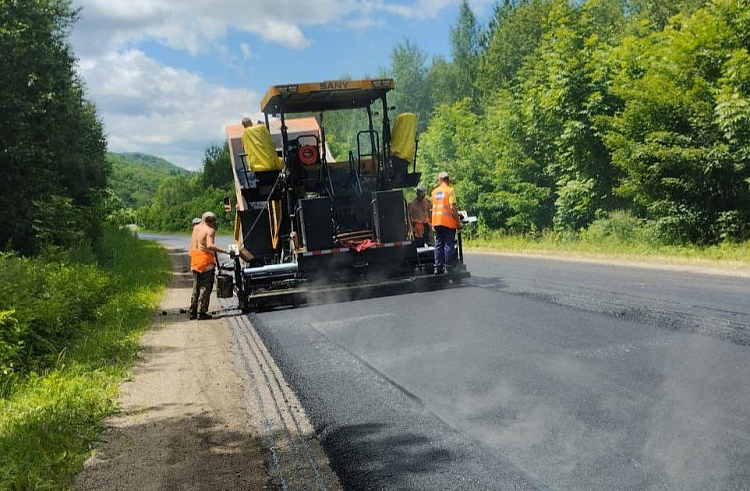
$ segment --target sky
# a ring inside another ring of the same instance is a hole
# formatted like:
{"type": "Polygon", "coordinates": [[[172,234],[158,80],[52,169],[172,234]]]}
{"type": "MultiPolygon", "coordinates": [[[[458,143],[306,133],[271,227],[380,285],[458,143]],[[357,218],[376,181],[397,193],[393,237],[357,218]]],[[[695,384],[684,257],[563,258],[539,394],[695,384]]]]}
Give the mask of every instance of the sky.
{"type": "MultiPolygon", "coordinates": [[[[458,15],[458,0],[162,0],[73,0],[73,6],[80,9],[80,19],[70,34],[90,99],[95,102],[105,126],[110,151],[152,153],[190,170],[200,169],[205,148],[210,144],[224,142],[226,124],[237,124],[244,115],[260,119],[259,101],[271,85],[338,79],[345,75],[357,78],[377,74],[380,67],[388,67],[393,46],[407,38],[430,55],[449,56],[449,32],[458,15]]],[[[470,5],[481,22],[491,13],[493,0],[470,0],[470,5]]]]}

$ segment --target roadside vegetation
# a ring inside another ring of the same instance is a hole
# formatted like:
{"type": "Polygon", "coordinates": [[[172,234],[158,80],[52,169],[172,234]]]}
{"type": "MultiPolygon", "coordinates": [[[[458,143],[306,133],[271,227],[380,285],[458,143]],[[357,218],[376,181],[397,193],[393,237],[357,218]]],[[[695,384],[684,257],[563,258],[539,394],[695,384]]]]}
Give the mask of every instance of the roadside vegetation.
{"type": "Polygon", "coordinates": [[[111,223],[117,202],[108,186],[113,164],[106,154],[106,139],[95,107],[88,99],[67,37],[78,15],[67,0],[9,0],[0,3],[0,66],[14,68],[0,70],[0,287],[0,489],[64,489],[90,453],[90,443],[97,438],[102,418],[113,411],[118,387],[137,354],[139,334],[152,323],[154,311],[170,270],[166,252],[154,244],[141,242],[131,232],[111,223]]]}
{"type": "Polygon", "coordinates": [[[165,251],[155,244],[140,241],[126,229],[106,227],[97,247],[85,251],[47,250],[36,258],[25,258],[10,254],[0,255],[0,371],[0,489],[55,489],[64,487],[81,468],[84,461],[90,454],[89,443],[97,438],[103,418],[114,411],[118,386],[126,375],[138,353],[140,334],[153,323],[154,312],[170,272],[169,262],[165,251]]]}

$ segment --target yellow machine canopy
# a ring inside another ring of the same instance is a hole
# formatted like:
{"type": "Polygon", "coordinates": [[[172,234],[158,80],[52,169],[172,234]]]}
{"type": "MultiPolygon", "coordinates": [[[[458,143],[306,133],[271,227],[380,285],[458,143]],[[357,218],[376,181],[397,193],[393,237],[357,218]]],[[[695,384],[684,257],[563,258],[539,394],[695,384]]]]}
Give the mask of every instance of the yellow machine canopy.
{"type": "Polygon", "coordinates": [[[261,110],[267,114],[313,112],[342,109],[360,108],[368,106],[395,87],[393,79],[365,79],[363,80],[340,80],[298,84],[278,85],[270,88],[261,102],[261,110]]]}

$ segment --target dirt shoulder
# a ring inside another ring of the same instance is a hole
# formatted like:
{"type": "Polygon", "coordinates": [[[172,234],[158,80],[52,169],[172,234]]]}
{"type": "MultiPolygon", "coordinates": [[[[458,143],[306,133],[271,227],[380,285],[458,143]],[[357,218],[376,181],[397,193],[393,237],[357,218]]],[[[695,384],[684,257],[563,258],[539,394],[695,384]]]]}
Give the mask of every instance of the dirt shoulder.
{"type": "Polygon", "coordinates": [[[716,261],[696,259],[694,260],[670,257],[652,256],[644,256],[639,258],[601,255],[594,255],[582,253],[556,253],[505,251],[471,247],[466,249],[466,253],[515,257],[521,257],[562,261],[632,267],[669,271],[675,271],[720,276],[728,276],[750,278],[750,264],[733,261],[716,261]]]}
{"type": "Polygon", "coordinates": [[[177,489],[184,490],[275,489],[277,485],[268,468],[263,441],[242,401],[249,384],[237,366],[232,336],[224,319],[205,321],[190,321],[178,311],[188,303],[190,279],[186,254],[174,250],[170,252],[174,275],[160,308],[168,313],[158,316],[155,327],[142,338],[142,359],[134,368],[131,379],[122,385],[119,402],[120,412],[107,420],[103,436],[75,483],[75,488],[82,490],[136,490],[177,489]]]}

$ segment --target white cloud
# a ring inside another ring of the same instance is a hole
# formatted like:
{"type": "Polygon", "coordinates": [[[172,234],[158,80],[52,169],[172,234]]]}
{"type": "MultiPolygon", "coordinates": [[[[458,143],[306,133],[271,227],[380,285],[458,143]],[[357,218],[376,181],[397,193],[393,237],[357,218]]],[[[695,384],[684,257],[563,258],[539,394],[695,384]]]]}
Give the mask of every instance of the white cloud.
{"type": "Polygon", "coordinates": [[[248,43],[241,43],[239,46],[241,52],[243,56],[243,60],[247,61],[248,60],[252,58],[253,54],[252,49],[248,43]]]}
{"type": "Polygon", "coordinates": [[[110,151],[138,151],[173,157],[179,165],[194,169],[199,167],[205,146],[212,141],[221,142],[225,137],[224,129],[227,124],[235,124],[245,115],[259,117],[257,93],[244,89],[231,89],[208,83],[195,73],[163,65],[150,58],[138,50],[132,49],[121,53],[111,52],[97,58],[81,59],[80,69],[90,88],[90,95],[96,102],[107,131],[110,151]]]}
{"type": "Polygon", "coordinates": [[[319,25],[334,22],[347,16],[361,6],[361,2],[353,0],[184,0],[179,2],[171,0],[76,0],[75,7],[82,7],[82,17],[74,32],[74,43],[79,53],[101,53],[148,37],[174,49],[189,51],[193,55],[206,52],[223,39],[231,28],[255,34],[267,41],[274,42],[293,49],[303,49],[310,44],[302,32],[302,27],[319,25]]]}
{"type": "Polygon", "coordinates": [[[303,49],[309,46],[310,42],[296,25],[278,21],[269,20],[260,24],[247,26],[246,30],[257,34],[263,39],[267,41],[274,42],[286,47],[296,49],[303,49]]]}

